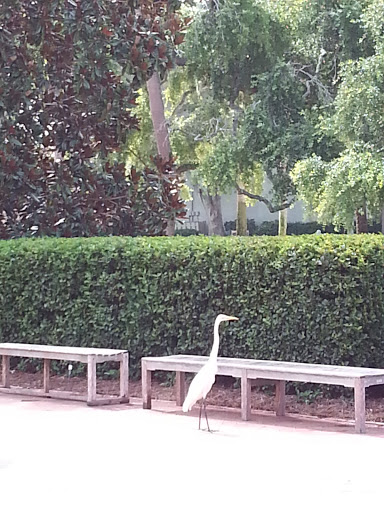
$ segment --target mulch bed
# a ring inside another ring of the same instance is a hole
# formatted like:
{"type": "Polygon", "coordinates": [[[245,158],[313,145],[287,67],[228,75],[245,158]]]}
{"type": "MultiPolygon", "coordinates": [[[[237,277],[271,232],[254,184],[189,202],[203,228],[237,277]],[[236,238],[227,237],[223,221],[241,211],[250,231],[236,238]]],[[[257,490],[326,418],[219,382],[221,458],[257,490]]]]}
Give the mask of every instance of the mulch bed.
{"type": "MultiPolygon", "coordinates": [[[[298,399],[297,395],[286,395],[286,412],[290,413],[323,418],[354,419],[354,404],[353,399],[341,398],[327,398],[320,396],[310,400],[298,399]]],[[[241,404],[240,389],[226,386],[219,381],[212,389],[207,398],[207,404],[226,407],[240,408],[241,404]]],[[[73,377],[69,378],[65,376],[51,375],[50,380],[51,389],[81,393],[86,395],[87,381],[84,377],[73,377]]],[[[41,373],[29,373],[13,370],[10,377],[10,385],[28,388],[43,388],[43,377],[41,373]]],[[[253,410],[274,411],[274,398],[273,393],[255,387],[252,392],[251,405],[253,410]]],[[[384,398],[376,398],[368,396],[366,405],[367,421],[384,422],[384,398]]],[[[174,389],[158,381],[154,380],[152,384],[152,399],[167,400],[175,400],[174,389]]],[[[117,396],[119,392],[119,380],[97,380],[97,393],[117,396]]],[[[130,385],[130,397],[141,397],[141,381],[132,381],[130,385]]]]}

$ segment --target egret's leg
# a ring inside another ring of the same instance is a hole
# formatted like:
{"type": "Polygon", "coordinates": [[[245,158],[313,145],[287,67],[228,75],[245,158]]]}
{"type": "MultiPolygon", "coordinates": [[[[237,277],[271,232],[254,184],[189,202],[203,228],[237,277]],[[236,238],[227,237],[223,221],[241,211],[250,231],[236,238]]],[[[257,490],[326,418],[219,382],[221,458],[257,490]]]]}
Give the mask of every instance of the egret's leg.
{"type": "Polygon", "coordinates": [[[200,431],[201,419],[201,415],[203,402],[201,400],[200,404],[199,417],[199,429],[200,431]]]}
{"type": "Polygon", "coordinates": [[[207,415],[205,399],[203,399],[202,404],[203,402],[205,416],[207,425],[207,429],[210,433],[214,432],[210,429],[207,415]]]}

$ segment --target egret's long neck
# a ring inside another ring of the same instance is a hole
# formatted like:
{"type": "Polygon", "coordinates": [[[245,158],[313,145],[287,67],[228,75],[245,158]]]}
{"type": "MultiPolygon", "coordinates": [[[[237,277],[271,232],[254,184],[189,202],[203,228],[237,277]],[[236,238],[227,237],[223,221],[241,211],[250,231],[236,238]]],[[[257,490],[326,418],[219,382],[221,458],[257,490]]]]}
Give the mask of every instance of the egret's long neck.
{"type": "Polygon", "coordinates": [[[219,344],[219,326],[220,322],[216,321],[215,320],[214,329],[214,340],[211,352],[209,358],[211,360],[216,360],[218,356],[219,344]]]}

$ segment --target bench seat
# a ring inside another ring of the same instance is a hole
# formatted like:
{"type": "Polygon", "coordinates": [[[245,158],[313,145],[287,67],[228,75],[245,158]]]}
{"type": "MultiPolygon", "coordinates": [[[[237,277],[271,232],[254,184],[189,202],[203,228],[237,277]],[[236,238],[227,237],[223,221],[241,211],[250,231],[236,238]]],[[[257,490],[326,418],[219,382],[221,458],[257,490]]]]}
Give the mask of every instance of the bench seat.
{"type": "MultiPolygon", "coordinates": [[[[365,389],[373,385],[384,384],[384,369],[378,369],[288,362],[234,358],[219,357],[217,375],[231,376],[241,379],[241,412],[243,420],[249,420],[251,412],[250,400],[251,384],[253,383],[261,385],[274,383],[276,387],[276,399],[275,406],[277,415],[282,417],[285,413],[285,382],[289,381],[336,385],[354,388],[355,408],[355,430],[359,433],[365,433],[365,389]]],[[[207,356],[180,355],[158,357],[148,357],[142,358],[142,382],[143,408],[151,408],[151,372],[156,370],[171,371],[176,371],[176,400],[178,405],[182,405],[185,397],[185,372],[197,373],[208,360],[207,356]]]]}

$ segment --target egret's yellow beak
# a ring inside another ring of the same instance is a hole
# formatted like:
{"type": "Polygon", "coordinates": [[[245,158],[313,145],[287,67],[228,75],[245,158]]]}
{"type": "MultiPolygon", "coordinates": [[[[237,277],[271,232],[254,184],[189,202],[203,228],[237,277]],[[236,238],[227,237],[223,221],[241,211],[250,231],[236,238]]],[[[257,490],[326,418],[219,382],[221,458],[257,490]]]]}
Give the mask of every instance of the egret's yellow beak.
{"type": "Polygon", "coordinates": [[[233,320],[239,320],[239,318],[234,316],[227,316],[227,319],[228,321],[233,320]]]}

